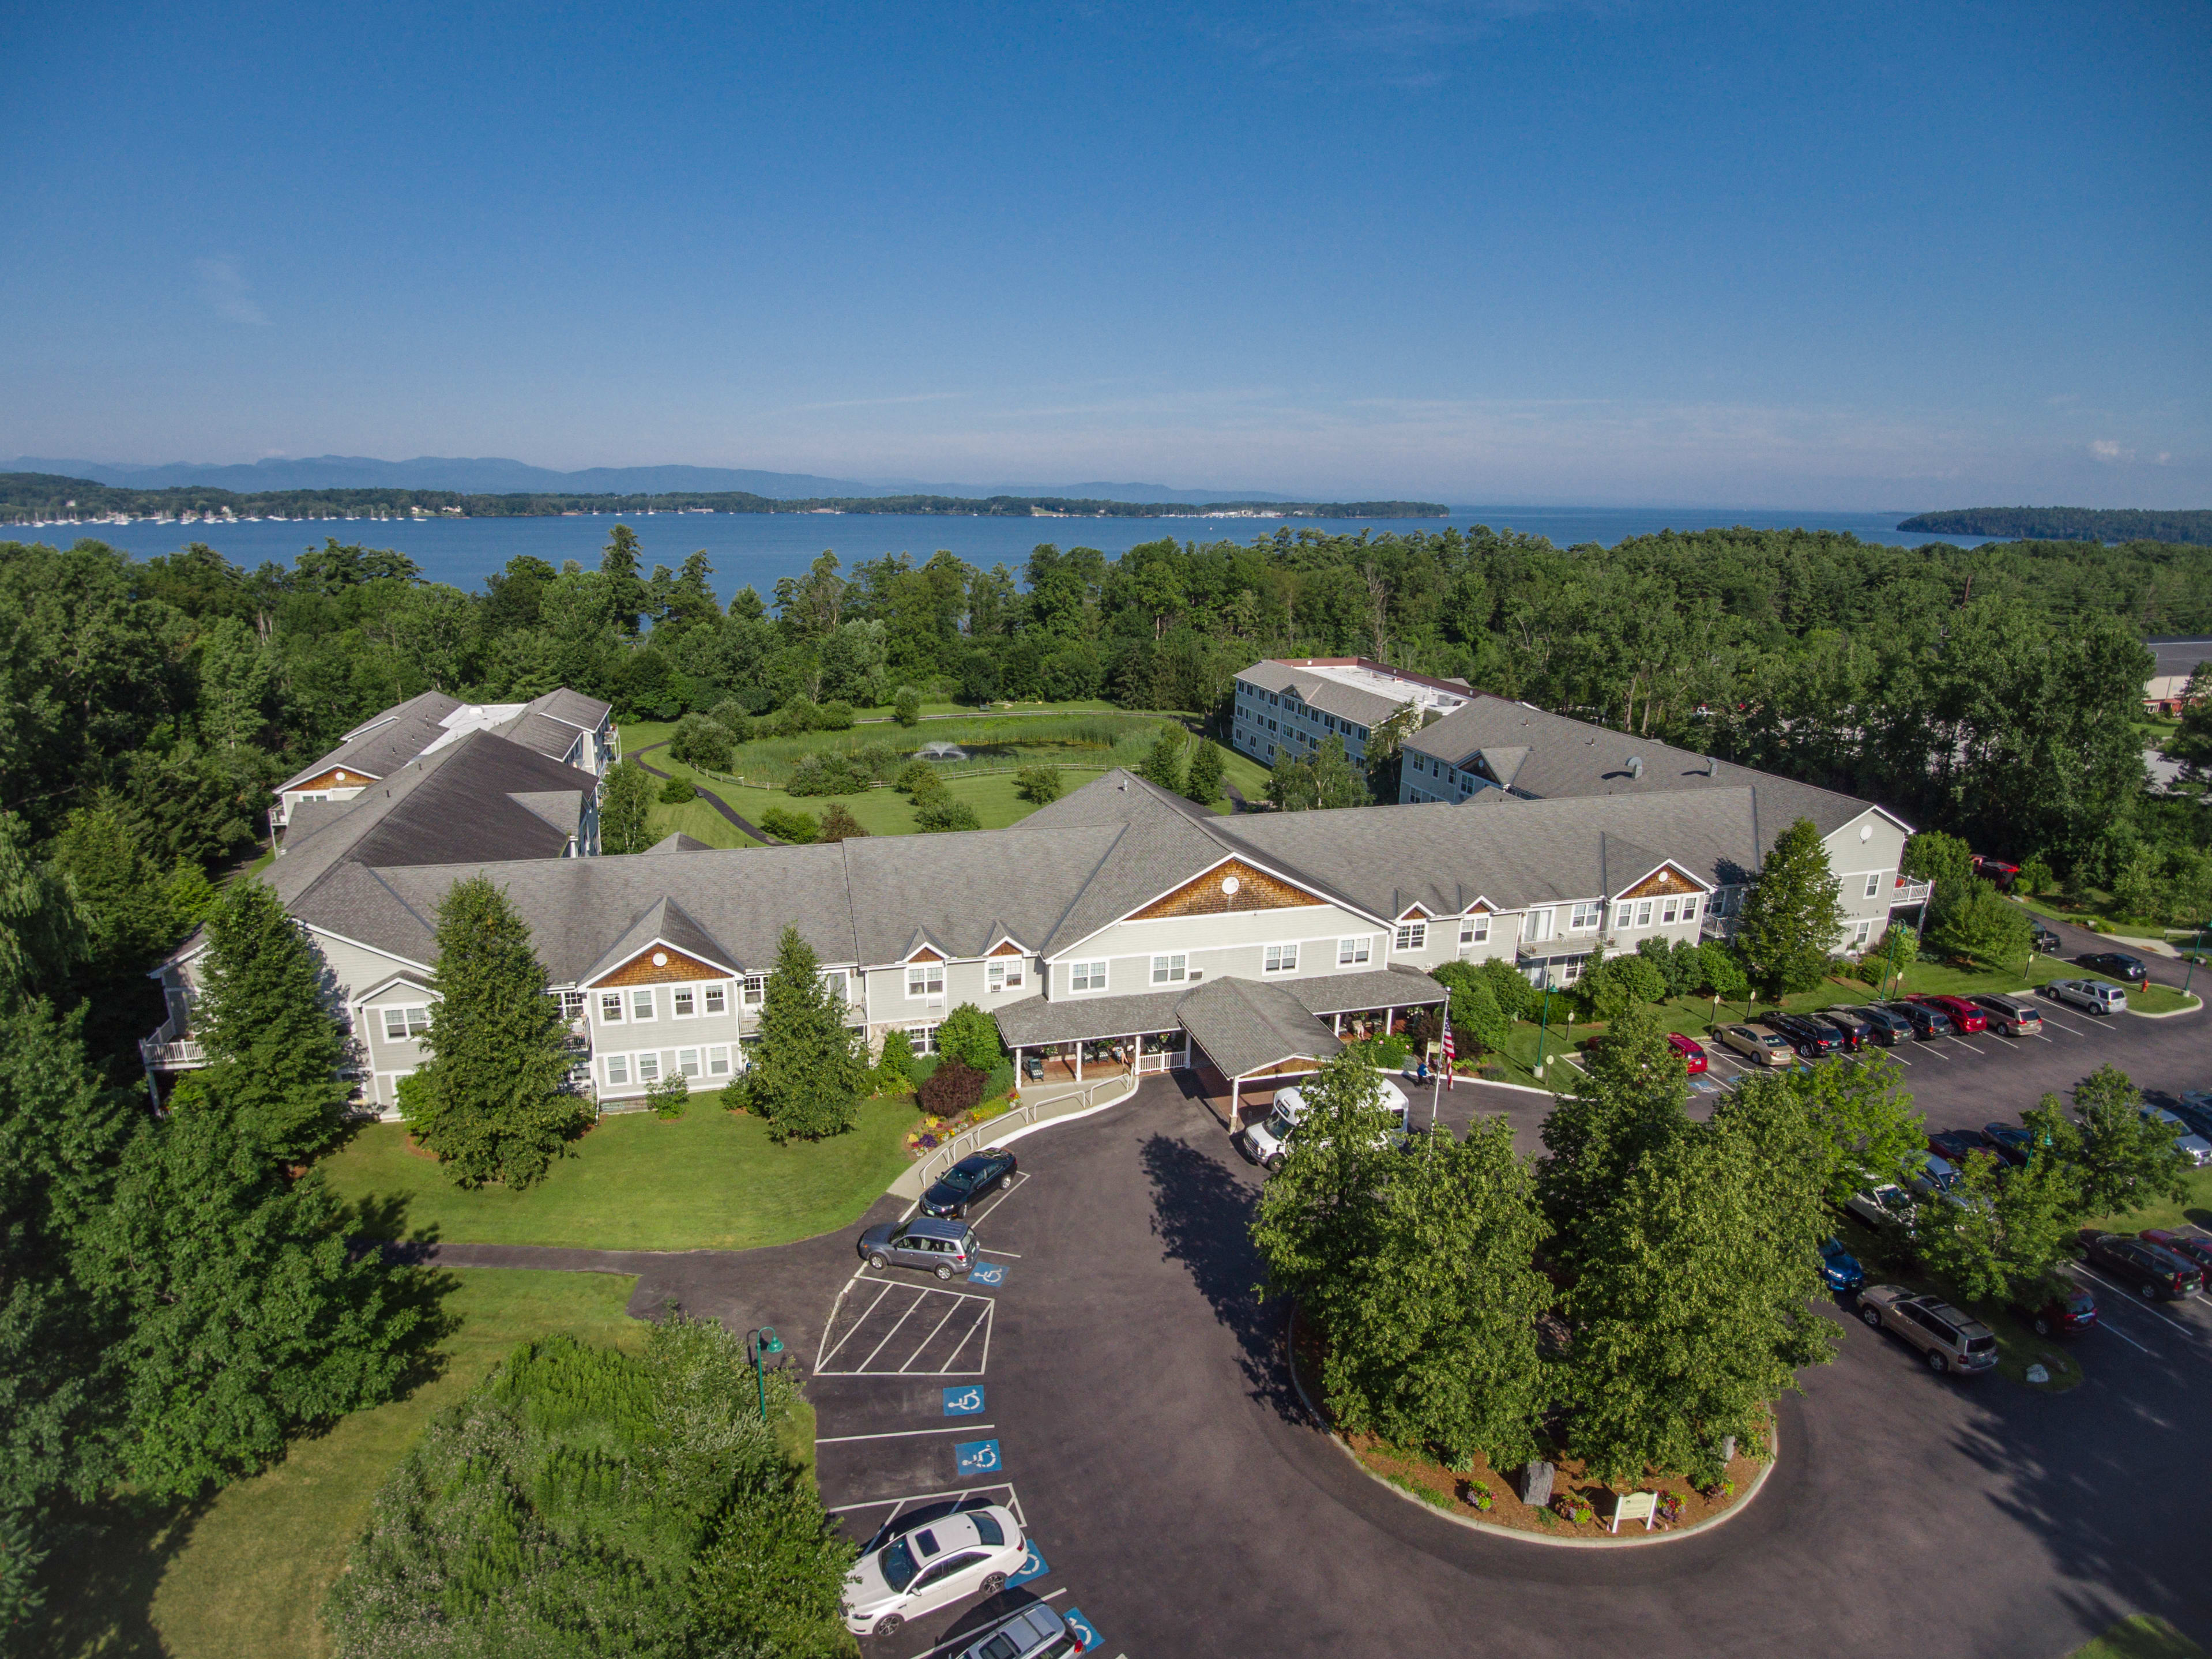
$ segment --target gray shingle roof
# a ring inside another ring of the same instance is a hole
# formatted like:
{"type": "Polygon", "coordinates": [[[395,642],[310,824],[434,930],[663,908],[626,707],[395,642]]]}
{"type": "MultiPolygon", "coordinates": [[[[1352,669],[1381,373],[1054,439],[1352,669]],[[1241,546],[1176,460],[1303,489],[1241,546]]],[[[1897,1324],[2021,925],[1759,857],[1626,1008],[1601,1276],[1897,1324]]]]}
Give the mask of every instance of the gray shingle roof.
{"type": "Polygon", "coordinates": [[[1231,976],[1210,981],[1186,996],[1177,1008],[1178,1021],[1225,1076],[1235,1078],[1292,1059],[1326,1060],[1343,1046],[1285,988],[1231,976]]]}
{"type": "Polygon", "coordinates": [[[1176,1029],[1176,1007],[1190,992],[1179,988],[1170,991],[1118,996],[1065,998],[1054,1000],[1036,996],[998,1008],[993,1016],[1008,1047],[1025,1047],[1129,1036],[1176,1029]]]}
{"type": "Polygon", "coordinates": [[[611,704],[587,696],[568,687],[559,687],[544,694],[526,705],[527,713],[544,715],[588,731],[595,731],[606,722],[611,712],[611,704]]]}
{"type": "Polygon", "coordinates": [[[337,767],[376,779],[384,778],[417,756],[443,732],[442,719],[462,707],[460,701],[441,692],[429,691],[386,709],[345,735],[340,744],[278,786],[278,793],[337,767]]]}
{"type": "Polygon", "coordinates": [[[1449,1000],[1449,990],[1426,974],[1412,968],[1395,967],[1371,972],[1328,975],[1279,982],[1307,1012],[1317,1017],[1389,1007],[1403,1008],[1433,1006],[1449,1000]]]}
{"type": "Polygon", "coordinates": [[[696,839],[685,833],[678,831],[672,833],[646,849],[647,854],[667,854],[709,850],[709,844],[696,839]]]}
{"type": "Polygon", "coordinates": [[[583,739],[583,734],[575,726],[543,714],[526,710],[497,727],[501,736],[554,759],[566,759],[583,739]]]}

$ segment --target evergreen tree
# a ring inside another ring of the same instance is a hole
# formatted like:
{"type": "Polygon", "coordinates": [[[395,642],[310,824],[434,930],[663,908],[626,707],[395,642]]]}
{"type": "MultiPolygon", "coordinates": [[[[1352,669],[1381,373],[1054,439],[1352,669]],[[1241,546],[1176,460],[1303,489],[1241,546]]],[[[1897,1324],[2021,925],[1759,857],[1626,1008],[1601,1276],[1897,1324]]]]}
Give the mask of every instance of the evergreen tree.
{"type": "Polygon", "coordinates": [[[1547,1381],[1537,1344],[1538,1318],[1553,1300],[1550,1285],[1530,1264],[1546,1228],[1534,1200],[1530,1168],[1514,1155],[1512,1125],[1500,1116],[1477,1120],[1462,1142],[1443,1127],[1414,1138],[1391,1165],[1371,1225],[1372,1253],[1358,1263],[1323,1364],[1324,1387],[1334,1417],[1347,1430],[1373,1432],[1395,1443],[1435,1444],[1462,1455],[1480,1450],[1498,1469],[1522,1464],[1536,1453],[1535,1428],[1547,1404],[1547,1381]]]}
{"type": "Polygon", "coordinates": [[[1833,1334],[1808,1305],[1820,1290],[1818,1245],[1832,1229],[1814,1175],[1810,1129],[1793,1095],[1773,1091],[1725,1101],[1706,1125],[1685,1126],[1638,1158],[1612,1200],[1588,1223],[1578,1274],[1564,1305],[1575,1339],[1571,1360],[1562,1370],[1571,1451],[1604,1480],[1638,1479],[1650,1465],[1710,1480],[1721,1473],[1720,1443],[1730,1435],[1755,1450],[1763,1445],[1766,1407],[1804,1366],[1832,1357],[1833,1334]]]}
{"type": "Polygon", "coordinates": [[[178,1086],[168,1118],[134,1139],[124,1158],[112,1201],[88,1232],[88,1279],[98,1293],[119,1299],[126,1310],[128,1333],[110,1356],[122,1375],[124,1468],[135,1485],[154,1494],[185,1497],[258,1468],[279,1455],[289,1433],[388,1399],[407,1367],[422,1316],[374,1251],[349,1260],[347,1215],[315,1170],[293,1181],[268,1161],[257,1134],[243,1127],[201,1073],[178,1086]]]}
{"type": "Polygon", "coordinates": [[[87,927],[94,970],[109,976],[140,972],[182,936],[167,898],[167,872],[149,854],[115,798],[104,790],[91,805],[70,812],[53,846],[52,868],[69,881],[87,927]]]}
{"type": "Polygon", "coordinates": [[[885,1033],[873,1072],[874,1086],[880,1094],[901,1094],[912,1091],[914,1059],[911,1040],[906,1030],[894,1026],[885,1033]]]}
{"type": "Polygon", "coordinates": [[[1159,787],[1175,793],[1182,793],[1188,743],[1185,733],[1173,726],[1164,726],[1141,767],[1141,775],[1159,787]]]}
{"type": "Polygon", "coordinates": [[[338,1073],[348,1060],[349,1043],[330,1008],[331,972],[307,932],[290,917],[273,890],[258,879],[244,878],[229,883],[206,925],[209,941],[194,1027],[212,1062],[206,1088],[222,1100],[239,1127],[279,1162],[302,1163],[329,1146],[349,1090],[338,1073]]]}
{"type": "Polygon", "coordinates": [[[605,781],[599,811],[599,836],[602,853],[611,854],[642,854],[652,843],[649,820],[653,793],[653,779],[635,759],[625,759],[610,769],[605,781]]]}
{"type": "Polygon", "coordinates": [[[635,532],[627,526],[619,524],[614,526],[602,555],[601,574],[608,579],[615,617],[622,633],[635,637],[640,633],[640,617],[646,606],[646,585],[641,575],[640,545],[635,532]]]}
{"type": "Polygon", "coordinates": [[[459,1185],[470,1188],[494,1180],[519,1190],[540,1179],[588,1119],[590,1108],[567,1087],[570,1062],[559,1005],[547,994],[545,972],[535,951],[530,929],[489,878],[479,875],[454,884],[439,907],[430,1024],[422,1041],[432,1057],[401,1085],[402,1109],[416,1140],[437,1156],[459,1185]]]}
{"type": "Polygon", "coordinates": [[[1735,941],[1753,983],[1770,999],[1811,989],[1820,982],[1838,945],[1844,926],[1839,880],[1829,868],[1820,831],[1809,820],[1799,819],[1780,835],[1745,896],[1735,941]]]}
{"type": "Polygon", "coordinates": [[[1977,878],[1968,881],[1965,892],[1939,914],[1929,936],[1930,943],[1947,957],[1984,969],[2022,964],[2031,955],[2033,921],[2026,909],[2006,900],[1990,882],[1977,878]]]}
{"type": "Polygon", "coordinates": [[[1554,1253],[1571,1269],[1593,1248],[1595,1219],[1616,1200],[1629,1174],[1644,1158],[1686,1129],[1687,1079],[1682,1059],[1667,1042],[1665,1031],[1650,1009],[1636,1008],[1626,1012],[1588,1050],[1588,1079],[1558,1103],[1545,1121],[1541,1134],[1547,1151],[1537,1160],[1535,1191],[1555,1240],[1554,1253]]]}
{"type": "Polygon", "coordinates": [[[89,951],[88,927],[67,882],[56,872],[30,857],[28,830],[22,818],[12,812],[0,811],[0,1010],[61,982],[89,951]]]}
{"type": "Polygon", "coordinates": [[[821,975],[818,958],[794,927],[784,927],[776,959],[765,985],[758,1044],[744,1081],[745,1106],[768,1121],[772,1139],[817,1139],[845,1132],[856,1122],[859,1097],[866,1087],[866,1060],[863,1041],[846,1024],[847,1006],[821,975]]]}
{"type": "Polygon", "coordinates": [[[1202,738],[1198,743],[1189,766],[1183,792],[1188,799],[1203,805],[1209,805],[1222,797],[1226,760],[1220,746],[1202,738]]]}
{"type": "Polygon", "coordinates": [[[867,836],[868,832],[850,811],[842,802],[832,801],[825,809],[821,817],[816,840],[825,842],[834,842],[867,836]]]}

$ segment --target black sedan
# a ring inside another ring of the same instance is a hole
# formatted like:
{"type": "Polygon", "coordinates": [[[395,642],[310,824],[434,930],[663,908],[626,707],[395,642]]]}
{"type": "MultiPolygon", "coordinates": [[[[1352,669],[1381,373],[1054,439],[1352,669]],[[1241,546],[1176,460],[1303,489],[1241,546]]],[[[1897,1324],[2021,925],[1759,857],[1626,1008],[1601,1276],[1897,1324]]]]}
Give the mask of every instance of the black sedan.
{"type": "Polygon", "coordinates": [[[2126,953],[2115,951],[2080,955],[2074,959],[2077,964],[2109,975],[2127,984],[2137,986],[2148,981],[2148,968],[2140,958],[2126,953]]]}
{"type": "Polygon", "coordinates": [[[1831,1027],[1841,1036],[1844,1047],[1848,1050],[1856,1051],[1877,1040],[1875,1026],[1862,1011],[1839,1007],[1825,1010],[1808,1017],[1814,1022],[1831,1027]]]}
{"type": "Polygon", "coordinates": [[[1963,1168],[1968,1157],[1974,1154],[1990,1155],[1993,1150],[1981,1134],[1976,1132],[1954,1131],[1930,1134],[1926,1138],[1929,1149],[1955,1166],[1963,1168]]]}
{"type": "Polygon", "coordinates": [[[1762,1016],[1763,1023],[1784,1035],[1801,1058],[1815,1061],[1842,1048],[1844,1041],[1841,1034],[1828,1024],[1796,1015],[1775,1012],[1762,1016]]]}
{"type": "Polygon", "coordinates": [[[1017,1170],[1017,1159],[1010,1151],[990,1150],[964,1158],[943,1174],[923,1194],[920,1206],[922,1214],[942,1218],[965,1218],[969,1206],[1006,1182],[1017,1170]]]}
{"type": "Polygon", "coordinates": [[[1926,1041],[1952,1035],[1954,1028],[1949,1018],[1940,1010],[1918,1003],[1905,1001],[1894,1001],[1880,1006],[1886,1011],[1902,1018],[1910,1024],[1916,1041],[1926,1041]]]}
{"type": "Polygon", "coordinates": [[[2020,1125],[1993,1122],[1984,1126],[1981,1134],[1983,1143],[2008,1165],[2017,1167],[2026,1165],[2034,1149],[2034,1139],[2031,1133],[2020,1125]]]}
{"type": "Polygon", "coordinates": [[[1879,1004],[1862,1006],[1846,1006],[1824,1011],[1822,1018],[1832,1020],[1847,1018],[1862,1022],[1871,1030],[1873,1042],[1887,1047],[1913,1039],[1916,1029],[1910,1020],[1879,1004]]]}

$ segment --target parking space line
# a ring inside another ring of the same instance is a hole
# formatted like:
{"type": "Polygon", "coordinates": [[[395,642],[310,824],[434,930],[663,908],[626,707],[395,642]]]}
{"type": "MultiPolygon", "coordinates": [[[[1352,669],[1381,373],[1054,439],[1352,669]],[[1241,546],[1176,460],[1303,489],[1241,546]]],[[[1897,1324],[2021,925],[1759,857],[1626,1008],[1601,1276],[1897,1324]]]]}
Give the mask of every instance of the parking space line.
{"type": "Polygon", "coordinates": [[[1916,1051],[1945,1060],[1948,1062],[1951,1057],[1941,1052],[1940,1048],[1931,1045],[1923,1045],[1916,1051]]]}
{"type": "Polygon", "coordinates": [[[973,1218],[969,1224],[972,1226],[984,1220],[1016,1192],[1027,1184],[1030,1177],[1029,1171],[1018,1171],[1017,1179],[1009,1183],[982,1212],[973,1218]]]}
{"type": "Polygon", "coordinates": [[[959,1309],[959,1305],[956,1301],[931,1330],[921,1343],[900,1368],[902,1371],[925,1351],[930,1343],[959,1309]]]}
{"type": "MultiPolygon", "coordinates": [[[[1006,1495],[1006,1507],[1013,1513],[1026,1535],[1030,1528],[1014,1484],[1010,1482],[994,1482],[957,1489],[883,1499],[864,1500],[841,1505],[824,1506],[826,1513],[839,1514],[879,1509],[889,1511],[885,1521],[895,1518],[909,1505],[919,1506],[949,1499],[963,1502],[979,1496],[1003,1492],[1006,1495]]],[[[876,1531],[879,1534],[883,1528],[879,1525],[876,1531]]]]}
{"type": "Polygon", "coordinates": [[[1000,1256],[1014,1260],[1022,1259],[1018,1253],[984,1249],[979,1246],[978,1254],[985,1255],[1000,1256]]]}
{"type": "Polygon", "coordinates": [[[964,1333],[960,1341],[947,1357],[936,1375],[968,1374],[953,1372],[953,1364],[979,1327],[985,1330],[985,1340],[981,1363],[977,1369],[977,1374],[987,1372],[988,1340],[992,1313],[988,1298],[976,1298],[986,1302],[982,1316],[964,1333]]]}
{"type": "MultiPolygon", "coordinates": [[[[891,1282],[886,1279],[877,1297],[861,1315],[852,1328],[828,1353],[823,1355],[817,1359],[817,1374],[826,1370],[828,1364],[866,1322],[892,1287],[891,1282]]],[[[836,1311],[833,1308],[833,1321],[836,1311]]]]}
{"type": "Polygon", "coordinates": [[[2099,1328],[2148,1354],[2155,1353],[2153,1350],[2118,1329],[2116,1326],[2100,1320],[2099,1328]]]}
{"type": "Polygon", "coordinates": [[[2161,1313],[2138,1295],[2131,1295],[2120,1286],[2094,1273],[2085,1266],[2079,1266],[2076,1269],[2126,1298],[2127,1305],[2137,1307],[2140,1310],[2159,1319],[2187,1335],[2195,1336],[2200,1334],[2195,1329],[2161,1313]]]}
{"type": "MultiPolygon", "coordinates": [[[[921,1654],[911,1656],[911,1659],[931,1659],[959,1647],[975,1638],[977,1632],[970,1632],[962,1635],[954,1637],[921,1654]]],[[[1065,1588],[1052,1590],[1035,1599],[1042,1601],[1048,1601],[1068,1593],[1065,1588]]]]}
{"type": "Polygon", "coordinates": [[[2058,1029],[2076,1035],[2081,1034],[2077,1029],[2066,1024],[2051,1015],[2045,1014],[2043,1018],[2045,1024],[2055,1026],[2058,1029]]]}
{"type": "Polygon", "coordinates": [[[890,1330],[861,1361],[857,1369],[863,1373],[866,1371],[870,1364],[893,1337],[916,1308],[921,1305],[926,1292],[917,1293],[915,1299],[894,1323],[890,1330]]]}
{"type": "Polygon", "coordinates": [[[955,1425],[896,1431],[836,1437],[817,1437],[816,1445],[822,1445],[936,1434],[959,1433],[971,1433],[995,1427],[993,1424],[978,1425],[963,1423],[955,1425]]]}

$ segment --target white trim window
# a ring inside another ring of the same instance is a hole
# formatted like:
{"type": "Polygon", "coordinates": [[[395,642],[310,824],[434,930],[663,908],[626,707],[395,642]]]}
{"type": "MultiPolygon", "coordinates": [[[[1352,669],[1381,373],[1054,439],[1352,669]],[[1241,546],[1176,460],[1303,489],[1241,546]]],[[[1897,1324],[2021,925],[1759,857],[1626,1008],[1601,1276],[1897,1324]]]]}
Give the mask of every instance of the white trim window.
{"type": "Polygon", "coordinates": [[[1869,872],[1866,877],[1863,897],[1869,900],[1876,898],[1879,894],[1882,872],[1869,872]]]}
{"type": "Polygon", "coordinates": [[[1523,942],[1540,942],[1553,939],[1556,912],[1553,908],[1546,907],[1528,911],[1523,916],[1521,936],[1523,942]]]}
{"type": "Polygon", "coordinates": [[[1685,924],[1694,922],[1698,919],[1700,901],[1697,896],[1691,896],[1683,901],[1680,920],[1685,924]]]}
{"type": "Polygon", "coordinates": [[[728,984],[725,981],[717,981],[707,985],[703,990],[703,1012],[708,1016],[725,1016],[728,1010],[728,984]]]}
{"type": "Polygon", "coordinates": [[[678,1049],[676,1053],[676,1071],[688,1079],[702,1076],[702,1051],[696,1048],[678,1049]]]}
{"type": "Polygon", "coordinates": [[[1340,967],[1366,965],[1371,961],[1373,937],[1363,935],[1340,939],[1338,942],[1337,963],[1340,967]]]}
{"type": "Polygon", "coordinates": [[[1870,919],[1858,921],[1854,927],[1852,948],[1863,951],[1869,945],[1874,921],[1870,919]]]}
{"type": "Polygon", "coordinates": [[[1418,951],[1426,949],[1426,921],[1418,921],[1408,922],[1401,922],[1395,930],[1394,950],[1400,951],[1418,951]]]}
{"type": "Polygon", "coordinates": [[[833,1000],[842,1006],[850,1003],[848,973],[843,968],[820,970],[819,978],[830,993],[833,1000]]]}
{"type": "Polygon", "coordinates": [[[398,1041],[418,1037],[429,1028],[428,1007],[422,1006],[387,1006],[382,1010],[384,1035],[387,1041],[398,1041]]]}
{"type": "Polygon", "coordinates": [[[766,975],[753,974],[744,976],[741,986],[741,1006],[746,1009],[758,1009],[764,1002],[766,975]]]}
{"type": "Polygon", "coordinates": [[[1183,953],[1154,955],[1151,959],[1151,982],[1155,985],[1183,982],[1188,977],[1187,955],[1183,953]]]}
{"type": "Polygon", "coordinates": [[[609,1054],[602,1057],[606,1084],[611,1087],[625,1087],[630,1083],[630,1056],[626,1054],[609,1054]]]}
{"type": "Polygon", "coordinates": [[[1263,974],[1293,973],[1297,969],[1299,945],[1295,943],[1265,946],[1262,968],[1263,974]]]}
{"type": "Polygon", "coordinates": [[[939,1027],[935,1024],[911,1024],[905,1027],[913,1054],[918,1057],[933,1055],[938,1053],[935,1034],[939,1027]]]}
{"type": "Polygon", "coordinates": [[[657,1018],[655,994],[650,987],[633,988],[629,999],[632,1023],[652,1023],[657,1018]]]}
{"type": "Polygon", "coordinates": [[[911,962],[906,968],[906,997],[910,1000],[928,997],[941,997],[945,992],[945,965],[940,961],[911,962]]]}
{"type": "Polygon", "coordinates": [[[587,993],[576,990],[565,990],[558,994],[564,1018],[571,1019],[584,1018],[587,1012],[589,999],[587,993]]]}
{"type": "Polygon", "coordinates": [[[1487,942],[1489,935],[1490,916],[1486,913],[1465,917],[1462,919],[1459,942],[1462,946],[1487,942]]]}
{"type": "MultiPolygon", "coordinates": [[[[1584,932],[1595,930],[1602,925],[1604,910],[1603,901],[1577,902],[1571,908],[1569,923],[1569,932],[1584,932]]],[[[1624,904],[1622,926],[1626,926],[1626,915],[1627,907],[1624,904]]]]}
{"type": "Polygon", "coordinates": [[[987,988],[991,994],[1001,994],[1007,990],[1022,988],[1024,981],[1024,966],[1021,958],[994,958],[987,964],[987,988]]]}
{"type": "Polygon", "coordinates": [[[714,1045],[706,1050],[708,1075],[711,1077],[728,1077],[732,1069],[731,1048],[728,1045],[714,1045]]]}
{"type": "Polygon", "coordinates": [[[635,1055],[638,1082],[649,1085],[658,1083],[660,1079],[660,1055],[659,1051],[641,1051],[635,1055]]]}
{"type": "Polygon", "coordinates": [[[1680,916],[1680,902],[1678,898],[1669,896],[1662,901],[1659,921],[1661,927],[1676,925],[1680,916]]]}
{"type": "Polygon", "coordinates": [[[697,1006],[696,990],[693,986],[684,985],[672,988],[671,992],[672,1018],[678,1019],[696,1018],[697,1006]]]}
{"type": "Polygon", "coordinates": [[[619,991],[601,993],[599,1018],[603,1024],[622,1024],[624,1017],[623,995],[619,991]]]}
{"type": "Polygon", "coordinates": [[[1071,993],[1091,993],[1105,991],[1108,982],[1108,962],[1102,960],[1087,962],[1073,962],[1069,964],[1069,987],[1071,993]]]}

